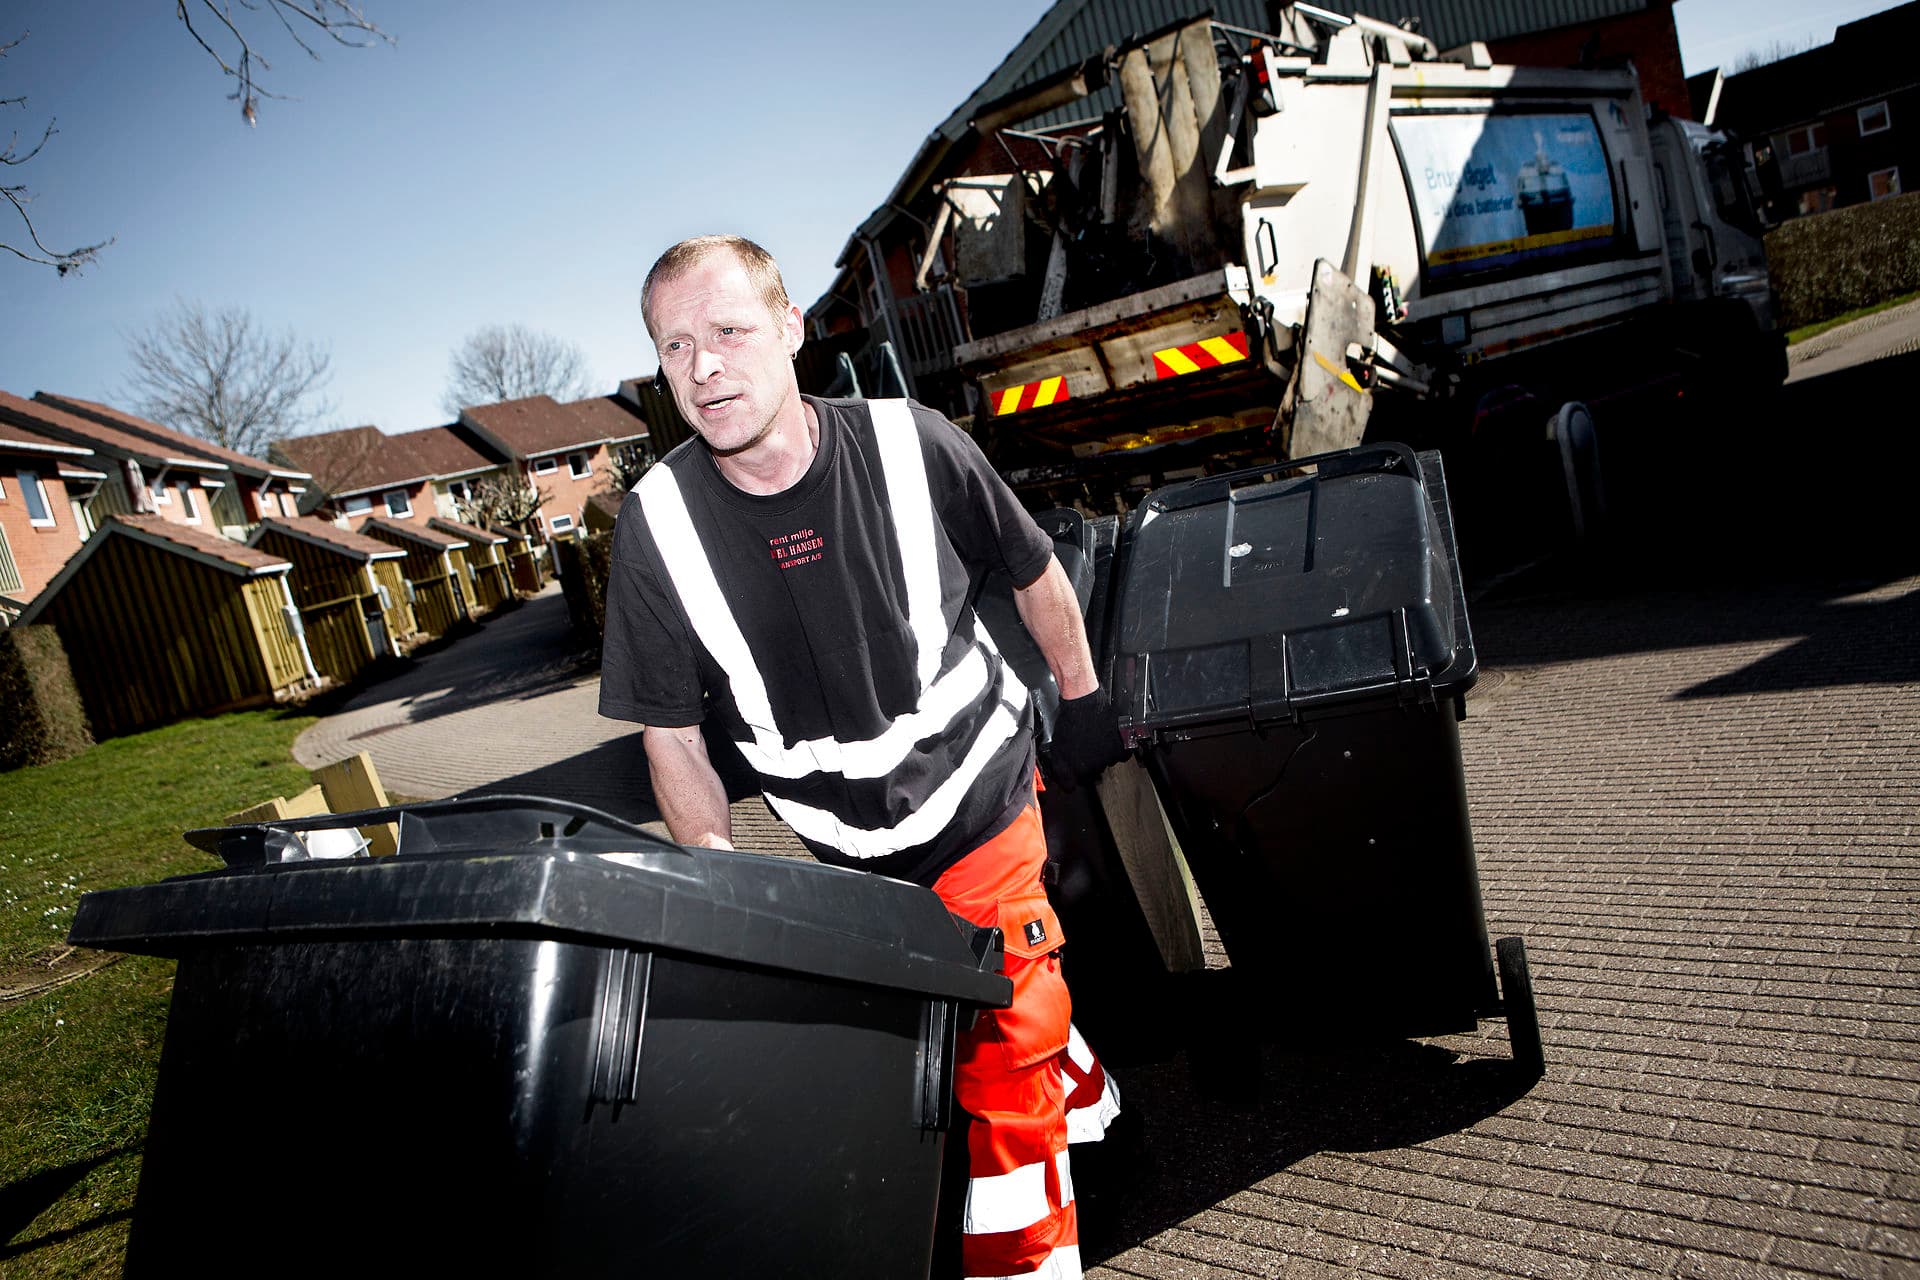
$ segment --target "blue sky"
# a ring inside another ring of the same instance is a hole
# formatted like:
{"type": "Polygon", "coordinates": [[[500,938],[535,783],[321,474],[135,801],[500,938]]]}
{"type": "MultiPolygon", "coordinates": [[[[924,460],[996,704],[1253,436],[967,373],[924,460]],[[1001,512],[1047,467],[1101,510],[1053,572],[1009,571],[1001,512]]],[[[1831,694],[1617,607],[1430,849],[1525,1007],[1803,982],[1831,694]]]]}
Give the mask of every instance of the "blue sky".
{"type": "MultiPolygon", "coordinates": [[[[263,100],[257,128],[247,128],[216,65],[186,35],[167,0],[13,0],[0,6],[0,40],[31,33],[0,62],[0,97],[30,96],[0,122],[30,141],[51,116],[59,131],[35,162],[5,175],[31,186],[41,238],[57,248],[117,238],[84,275],[67,277],[5,257],[0,263],[0,389],[125,402],[125,336],[180,299],[249,307],[260,321],[322,344],[333,356],[330,427],[370,422],[392,432],[437,424],[450,351],[473,328],[516,320],[581,344],[603,389],[655,366],[636,300],[650,261],[679,237],[713,230],[746,233],[774,251],[803,307],[824,290],[848,234],[884,197],[927,133],[975,88],[1047,8],[1047,0],[968,0],[959,6],[870,2],[675,6],[599,0],[364,0],[365,9],[398,43],[359,51],[321,45],[312,62],[266,19],[255,24],[272,65],[262,83],[297,100],[263,100]]],[[[1885,1],[1681,0],[1674,11],[1689,72],[1731,62],[1747,47],[1830,38],[1834,24],[1888,7],[1885,1]]]]}

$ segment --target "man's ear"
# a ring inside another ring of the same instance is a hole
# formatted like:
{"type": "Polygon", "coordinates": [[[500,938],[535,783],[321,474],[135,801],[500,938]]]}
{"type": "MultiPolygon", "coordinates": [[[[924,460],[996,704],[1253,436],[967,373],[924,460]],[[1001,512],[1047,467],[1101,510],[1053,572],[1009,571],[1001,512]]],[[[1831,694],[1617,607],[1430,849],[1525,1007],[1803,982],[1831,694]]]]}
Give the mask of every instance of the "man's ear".
{"type": "Polygon", "coordinates": [[[789,339],[789,351],[790,359],[797,358],[798,351],[804,343],[805,333],[804,315],[798,305],[790,303],[785,326],[789,339]]]}

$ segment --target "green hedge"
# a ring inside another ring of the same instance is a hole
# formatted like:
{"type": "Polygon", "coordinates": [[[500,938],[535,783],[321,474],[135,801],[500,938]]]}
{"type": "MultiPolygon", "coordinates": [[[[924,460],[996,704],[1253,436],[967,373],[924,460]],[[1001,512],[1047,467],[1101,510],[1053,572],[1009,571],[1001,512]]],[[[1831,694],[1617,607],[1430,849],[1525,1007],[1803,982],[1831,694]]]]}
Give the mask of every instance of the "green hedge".
{"type": "Polygon", "coordinates": [[[1788,331],[1920,289],[1920,191],[1789,220],[1768,234],[1765,247],[1781,303],[1780,328],[1788,331]]]}
{"type": "Polygon", "coordinates": [[[567,602],[571,623],[583,642],[597,649],[601,644],[604,631],[606,585],[609,567],[612,539],[611,531],[591,534],[577,533],[571,538],[556,540],[560,560],[562,589],[567,602]]]}
{"type": "Polygon", "coordinates": [[[94,744],[65,649],[54,626],[42,624],[0,629],[0,772],[74,757],[94,744]]]}

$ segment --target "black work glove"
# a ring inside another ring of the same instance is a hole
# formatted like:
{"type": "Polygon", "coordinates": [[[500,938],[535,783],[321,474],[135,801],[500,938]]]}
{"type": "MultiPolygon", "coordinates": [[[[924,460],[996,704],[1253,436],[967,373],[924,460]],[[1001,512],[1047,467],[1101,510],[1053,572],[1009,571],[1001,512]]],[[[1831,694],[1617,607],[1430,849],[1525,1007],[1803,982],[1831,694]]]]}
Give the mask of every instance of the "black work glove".
{"type": "Polygon", "coordinates": [[[1128,752],[1121,740],[1116,714],[1112,710],[1106,689],[1102,687],[1089,694],[1060,702],[1049,747],[1048,782],[1066,791],[1072,791],[1079,783],[1093,780],[1107,767],[1127,757],[1128,752]]]}

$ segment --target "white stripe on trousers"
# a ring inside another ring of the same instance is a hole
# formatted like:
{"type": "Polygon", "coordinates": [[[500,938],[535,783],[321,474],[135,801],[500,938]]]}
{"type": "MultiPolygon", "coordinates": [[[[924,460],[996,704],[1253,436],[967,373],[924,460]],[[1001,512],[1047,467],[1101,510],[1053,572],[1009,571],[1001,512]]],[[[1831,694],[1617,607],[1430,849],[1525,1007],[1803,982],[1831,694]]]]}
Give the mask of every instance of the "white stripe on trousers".
{"type": "Polygon", "coordinates": [[[1081,1280],[1083,1274],[1079,1246],[1074,1244],[1055,1247],[1038,1270],[1017,1276],[1003,1277],[967,1277],[966,1280],[1081,1280]]]}
{"type": "MultiPolygon", "coordinates": [[[[981,1235],[1023,1230],[1051,1216],[1057,1208],[1049,1200],[1046,1188],[1047,1161],[1037,1161],[1003,1174],[970,1177],[963,1226],[964,1234],[981,1235]]],[[[1060,1208],[1072,1202],[1074,1198],[1068,1154],[1064,1149],[1051,1158],[1061,1190],[1060,1208]]]]}

